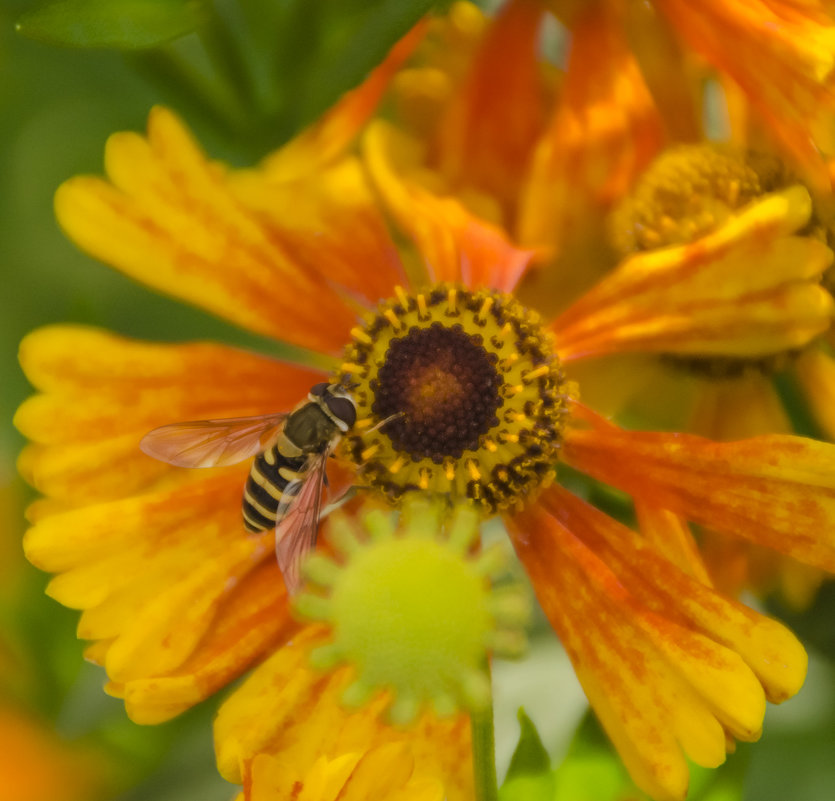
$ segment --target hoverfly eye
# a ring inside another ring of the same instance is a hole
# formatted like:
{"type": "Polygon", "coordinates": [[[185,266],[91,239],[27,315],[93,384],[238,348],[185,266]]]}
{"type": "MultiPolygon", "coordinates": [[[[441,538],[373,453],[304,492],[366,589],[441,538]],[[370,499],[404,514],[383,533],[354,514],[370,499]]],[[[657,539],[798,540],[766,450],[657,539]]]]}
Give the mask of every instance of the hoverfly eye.
{"type": "Polygon", "coordinates": [[[341,421],[350,428],[353,426],[356,420],[356,407],[354,403],[350,398],[337,396],[330,394],[325,397],[325,402],[329,410],[335,418],[341,421]]]}
{"type": "Polygon", "coordinates": [[[314,385],[310,390],[310,394],[314,396],[320,397],[324,395],[330,384],[326,382],[322,382],[314,385]]]}

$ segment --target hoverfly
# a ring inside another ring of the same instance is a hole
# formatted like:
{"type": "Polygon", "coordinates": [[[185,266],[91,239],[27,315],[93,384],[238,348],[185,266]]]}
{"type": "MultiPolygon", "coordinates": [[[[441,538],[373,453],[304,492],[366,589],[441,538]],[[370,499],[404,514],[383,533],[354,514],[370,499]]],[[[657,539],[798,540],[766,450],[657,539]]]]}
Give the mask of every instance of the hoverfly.
{"type": "Polygon", "coordinates": [[[316,543],[323,486],[326,482],[326,462],[341,438],[356,422],[356,404],[343,385],[323,382],[313,386],[305,399],[289,413],[187,422],[163,426],[150,431],[140,442],[140,449],[150,456],[176,466],[192,468],[201,468],[231,465],[255,456],[244,490],[242,509],[244,524],[248,532],[259,533],[275,527],[277,560],[289,592],[294,593],[300,586],[299,562],[316,543]]]}

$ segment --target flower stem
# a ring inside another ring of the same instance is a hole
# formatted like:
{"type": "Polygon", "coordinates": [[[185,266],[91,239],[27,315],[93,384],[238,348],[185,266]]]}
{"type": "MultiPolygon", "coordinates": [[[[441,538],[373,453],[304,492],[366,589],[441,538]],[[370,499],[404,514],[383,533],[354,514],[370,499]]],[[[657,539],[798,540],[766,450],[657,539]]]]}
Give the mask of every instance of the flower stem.
{"type": "MultiPolygon", "coordinates": [[[[497,777],[495,763],[495,741],[492,702],[487,708],[471,714],[471,724],[475,797],[476,801],[497,801],[498,795],[497,777]]],[[[489,676],[489,664],[486,668],[489,676]]]]}

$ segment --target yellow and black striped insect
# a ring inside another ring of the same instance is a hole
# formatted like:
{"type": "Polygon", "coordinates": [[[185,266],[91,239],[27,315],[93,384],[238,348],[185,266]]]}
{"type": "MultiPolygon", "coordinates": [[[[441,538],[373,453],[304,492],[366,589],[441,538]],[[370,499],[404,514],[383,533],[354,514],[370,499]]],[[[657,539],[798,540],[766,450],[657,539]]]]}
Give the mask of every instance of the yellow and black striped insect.
{"type": "Polygon", "coordinates": [[[290,412],[249,417],[186,422],[158,427],[143,437],[139,447],[148,455],[176,466],[198,468],[230,465],[255,456],[244,490],[242,509],[245,527],[254,534],[275,527],[277,559],[289,592],[295,592],[300,585],[299,561],[315,545],[327,459],[342,437],[356,422],[356,403],[343,385],[322,382],[312,387],[307,398],[290,412]]]}

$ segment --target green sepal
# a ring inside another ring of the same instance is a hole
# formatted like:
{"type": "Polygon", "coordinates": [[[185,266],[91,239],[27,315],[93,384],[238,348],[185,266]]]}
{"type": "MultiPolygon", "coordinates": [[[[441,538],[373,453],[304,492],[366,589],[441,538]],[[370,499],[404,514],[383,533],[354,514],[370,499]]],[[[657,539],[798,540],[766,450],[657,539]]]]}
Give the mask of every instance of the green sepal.
{"type": "Polygon", "coordinates": [[[16,30],[24,36],[50,44],[87,48],[99,48],[123,50],[133,50],[153,48],[194,31],[206,19],[207,11],[203,0],[61,0],[25,13],[17,22],[16,30]]]}

